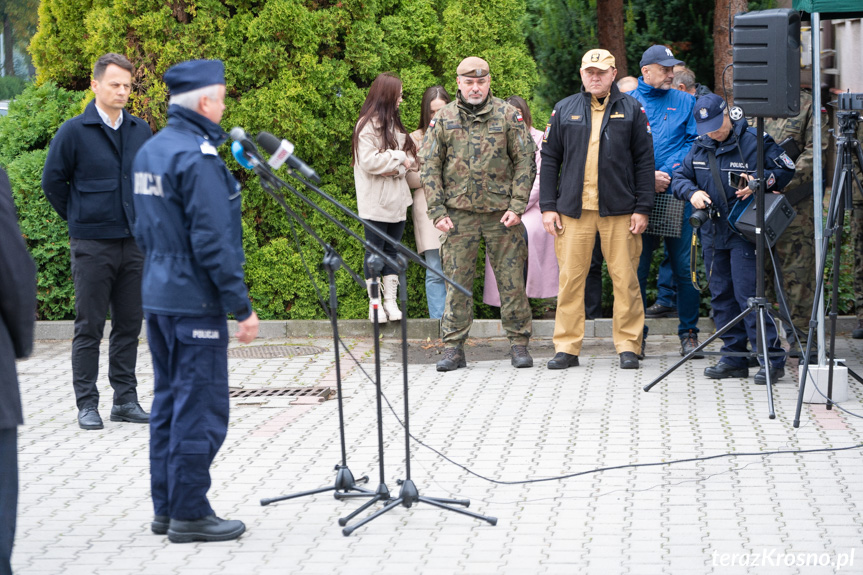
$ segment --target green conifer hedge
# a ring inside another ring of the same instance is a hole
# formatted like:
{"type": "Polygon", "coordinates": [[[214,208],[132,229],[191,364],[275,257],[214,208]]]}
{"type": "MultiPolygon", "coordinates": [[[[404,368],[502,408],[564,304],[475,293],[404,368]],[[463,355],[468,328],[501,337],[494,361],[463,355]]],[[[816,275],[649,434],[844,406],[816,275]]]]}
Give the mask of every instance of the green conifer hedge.
{"type": "MultiPolygon", "coordinates": [[[[11,172],[22,222],[40,271],[40,318],[49,319],[69,318],[73,312],[65,224],[52,211],[40,193],[41,166],[51,137],[63,120],[80,112],[89,97],[90,68],[99,55],[111,51],[126,54],[136,67],[130,112],[146,119],[155,131],[166,123],[166,91],[161,76],[173,63],[196,58],[219,58],[226,63],[227,108],[222,127],[241,126],[252,134],[265,130],[296,143],[296,153],[322,175],[322,188],[346,205],[356,208],[350,154],[350,137],[369,84],[380,72],[394,72],[404,81],[403,121],[410,131],[418,126],[420,98],[425,88],[441,82],[454,95],[456,64],[465,56],[480,55],[490,62],[493,78],[492,92],[502,98],[516,93],[530,99],[538,79],[536,67],[527,50],[521,24],[526,9],[524,0],[118,0],[106,3],[89,0],[41,0],[39,30],[29,46],[37,69],[37,86],[25,93],[0,123],[0,132],[16,132],[16,138],[1,138],[0,163],[11,172]]],[[[221,153],[244,185],[243,217],[247,280],[254,306],[262,319],[323,318],[313,286],[306,275],[302,254],[317,283],[323,288],[327,280],[319,265],[323,251],[299,228],[299,250],[283,209],[259,187],[256,176],[238,167],[225,146],[221,153]]],[[[362,252],[357,243],[291,196],[287,202],[357,270],[361,269],[362,252]]],[[[339,317],[358,318],[367,315],[366,295],[344,272],[338,273],[339,317]]],[[[409,317],[427,316],[422,270],[414,264],[408,270],[409,317]]],[[[481,301],[482,261],[474,291],[476,301],[481,301]]],[[[413,247],[413,230],[409,222],[403,241],[413,247]]]]}

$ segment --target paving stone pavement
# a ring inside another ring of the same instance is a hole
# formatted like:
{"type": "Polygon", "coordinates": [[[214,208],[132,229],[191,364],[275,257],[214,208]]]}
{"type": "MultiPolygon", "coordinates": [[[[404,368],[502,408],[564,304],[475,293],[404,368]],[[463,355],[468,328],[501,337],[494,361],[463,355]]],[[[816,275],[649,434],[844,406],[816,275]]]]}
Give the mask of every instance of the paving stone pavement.
{"type": "MultiPolygon", "coordinates": [[[[330,492],[260,506],[259,499],[331,485],[340,458],[337,401],[289,403],[288,399],[233,399],[228,437],[212,468],[211,502],[220,516],[245,520],[248,530],[237,542],[173,544],[149,531],[148,426],[108,422],[111,392],[105,378],[107,346],[102,347],[101,409],[105,430],[79,430],[72,391],[69,341],[37,341],[33,357],[18,364],[27,420],[19,433],[21,493],[13,568],[18,575],[400,574],[573,574],[577,573],[628,574],[750,573],[791,574],[863,573],[863,458],[860,450],[709,458],[720,454],[849,447],[863,443],[863,420],[840,411],[805,405],[799,430],[792,427],[797,394],[789,374],[775,386],[776,420],[768,420],[765,389],[745,379],[706,380],[701,373],[714,359],[689,361],[646,394],[641,388],[679,359],[676,337],[652,338],[640,371],[622,371],[609,339],[592,339],[577,368],[551,372],[539,356],[533,369],[514,369],[505,358],[468,362],[468,368],[440,375],[429,362],[410,365],[411,476],[423,496],[470,499],[470,510],[499,518],[496,526],[424,503],[396,508],[345,537],[336,521],[359,507],[363,500],[337,501],[330,492]],[[420,441],[445,454],[450,461],[420,445],[420,441]]],[[[373,340],[351,337],[341,357],[349,466],[357,477],[367,473],[371,490],[380,484],[377,451],[373,340]]],[[[291,357],[230,359],[231,387],[246,388],[335,385],[333,345],[331,339],[262,340],[253,345],[320,345],[326,352],[291,357]]],[[[404,429],[384,405],[385,483],[394,495],[405,472],[404,429]]],[[[381,342],[381,388],[401,418],[403,374],[398,344],[381,342]]],[[[152,365],[146,343],[141,343],[138,366],[140,397],[147,408],[152,400],[152,365]]],[[[854,371],[863,372],[863,345],[849,338],[838,338],[837,351],[854,371]]],[[[851,380],[845,409],[863,415],[863,387],[851,380]]]]}

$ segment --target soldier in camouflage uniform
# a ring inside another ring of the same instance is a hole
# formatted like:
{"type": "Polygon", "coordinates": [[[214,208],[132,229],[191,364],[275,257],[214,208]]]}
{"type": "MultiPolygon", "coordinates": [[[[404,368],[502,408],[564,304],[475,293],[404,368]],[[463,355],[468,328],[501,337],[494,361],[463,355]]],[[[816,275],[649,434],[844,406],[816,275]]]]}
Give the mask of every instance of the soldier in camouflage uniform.
{"type": "MultiPolygon", "coordinates": [[[[783,191],[794,204],[797,215],[773,247],[774,257],[781,267],[784,282],[783,289],[793,324],[799,331],[801,345],[806,346],[806,335],[814,301],[815,281],[815,254],[813,188],[813,102],[811,90],[803,88],[800,95],[800,113],[793,118],[765,118],[764,130],[779,144],[792,137],[801,154],[795,159],[796,170],[794,178],[783,191]]],[[[777,301],[775,296],[773,267],[769,257],[765,259],[767,272],[765,276],[768,296],[771,301],[777,301]]],[[[792,355],[799,354],[791,329],[786,325],[786,338],[791,345],[792,355]]],[[[826,114],[822,119],[822,153],[828,143],[826,130],[827,121],[826,114]]]]}
{"type": "MultiPolygon", "coordinates": [[[[535,145],[518,109],[491,95],[489,66],[483,59],[472,57],[462,61],[457,69],[458,98],[440,110],[431,121],[423,140],[421,177],[428,203],[428,216],[441,232],[441,256],[443,271],[461,285],[469,288],[473,285],[480,238],[484,238],[501,297],[501,321],[512,347],[512,364],[516,367],[531,367],[534,363],[527,349],[532,329],[531,311],[525,289],[523,272],[527,254],[525,230],[519,217],[525,210],[536,174],[535,145]]],[[[437,363],[437,371],[450,371],[466,366],[463,345],[468,336],[473,317],[473,300],[448,286],[445,308],[441,324],[442,338],[445,345],[444,358],[437,363]]]]}

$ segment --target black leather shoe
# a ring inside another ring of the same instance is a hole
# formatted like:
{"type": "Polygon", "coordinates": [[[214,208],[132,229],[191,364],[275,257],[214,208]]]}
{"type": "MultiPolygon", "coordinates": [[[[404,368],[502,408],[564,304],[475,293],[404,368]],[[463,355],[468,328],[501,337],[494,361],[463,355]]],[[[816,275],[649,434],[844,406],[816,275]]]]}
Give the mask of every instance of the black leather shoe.
{"type": "Polygon", "coordinates": [[[547,368],[550,369],[567,369],[566,368],[579,365],[579,359],[577,355],[574,355],[563,352],[557,352],[554,357],[547,362],[547,368]]]}
{"type": "MultiPolygon", "coordinates": [[[[774,383],[785,375],[784,367],[776,367],[778,368],[770,367],[770,373],[771,383],[774,383]]],[[[760,385],[766,385],[767,381],[765,369],[764,367],[761,367],[754,377],[755,384],[760,385]]]]}
{"type": "Polygon", "coordinates": [[[167,534],[169,528],[170,520],[169,516],[162,516],[156,515],[151,523],[151,529],[154,534],[163,535],[167,534]]]}
{"type": "Polygon", "coordinates": [[[863,339],[863,320],[858,320],[857,327],[853,330],[851,335],[853,339],[863,339]]]}
{"type": "Polygon", "coordinates": [[[713,366],[707,367],[704,371],[704,375],[709,378],[717,379],[732,378],[747,378],[749,373],[748,367],[736,368],[727,363],[721,361],[713,366]]]}
{"type": "MultiPolygon", "coordinates": [[[[696,332],[690,329],[688,335],[680,338],[681,344],[681,350],[680,352],[682,356],[686,356],[697,348],[699,344],[696,332]]],[[[697,353],[692,356],[692,359],[701,359],[705,357],[703,353],[697,353]]]]}
{"type": "Polygon", "coordinates": [[[449,347],[444,350],[444,358],[438,361],[436,365],[436,370],[440,372],[444,372],[456,370],[456,369],[466,367],[466,361],[463,349],[453,347],[449,347]]]}
{"type": "Polygon", "coordinates": [[[623,352],[619,354],[620,360],[620,365],[621,369],[639,369],[639,361],[637,355],[633,352],[623,352]]]}
{"type": "Polygon", "coordinates": [[[528,351],[526,345],[513,345],[511,348],[511,364],[517,368],[522,368],[533,367],[533,360],[528,351]]]}
{"type": "Polygon", "coordinates": [[[104,425],[96,407],[86,407],[79,410],[78,418],[79,428],[87,430],[94,430],[103,429],[104,425]]]}
{"type": "Polygon", "coordinates": [[[678,317],[678,312],[676,308],[671,307],[667,307],[658,303],[655,303],[645,310],[645,317],[652,318],[673,318],[678,317]]]}
{"type": "Polygon", "coordinates": [[[113,405],[111,413],[110,420],[114,422],[148,423],[150,418],[149,414],[142,409],[138,402],[131,402],[121,405],[113,405]]]}
{"type": "Polygon", "coordinates": [[[175,543],[183,543],[197,541],[226,541],[238,538],[245,530],[244,522],[237,520],[223,520],[214,514],[197,520],[185,521],[171,519],[167,533],[169,540],[175,543]]]}

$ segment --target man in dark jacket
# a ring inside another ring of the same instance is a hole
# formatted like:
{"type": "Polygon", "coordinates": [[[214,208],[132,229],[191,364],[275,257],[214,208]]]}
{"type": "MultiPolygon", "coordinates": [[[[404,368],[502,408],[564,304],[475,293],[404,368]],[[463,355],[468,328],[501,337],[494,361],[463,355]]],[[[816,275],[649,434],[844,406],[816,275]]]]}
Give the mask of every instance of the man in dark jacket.
{"type": "Polygon", "coordinates": [[[0,168],[0,575],[11,575],[10,561],[16,525],[18,485],[17,448],[17,428],[23,421],[15,362],[15,358],[27,357],[32,352],[36,299],[36,273],[35,266],[28,252],[17,224],[15,208],[7,174],[0,168]]]}
{"type": "Polygon", "coordinates": [[[581,65],[582,91],[556,104],[543,140],[540,179],[540,206],[546,231],[556,237],[555,247],[560,269],[560,286],[553,338],[557,355],[546,364],[549,369],[561,369],[576,365],[584,336],[584,287],[596,235],[599,231],[603,254],[608,264],[614,292],[613,339],[623,369],[637,369],[644,327],[644,313],[637,276],[637,265],[641,250],[641,233],[645,231],[654,200],[654,155],[652,138],[646,114],[637,100],[620,92],[614,82],[616,71],[614,58],[607,50],[595,49],[585,53],[581,65]]]}
{"type": "MultiPolygon", "coordinates": [[[[756,295],[756,274],[764,271],[756,269],[755,245],[737,234],[728,223],[729,209],[739,200],[744,200],[753,193],[745,182],[756,172],[758,135],[754,129],[747,129],[746,119],[732,121],[727,112],[725,102],[716,94],[709,94],[696,100],[694,115],[699,136],[673,177],[672,190],[676,197],[690,202],[695,209],[704,211],[710,203],[718,209],[720,217],[705,222],[700,229],[705,267],[710,273],[709,286],[716,327],[721,330],[748,307],[748,300],[756,295]],[[732,185],[736,175],[744,180],[742,189],[732,185]]],[[[765,187],[768,193],[784,189],[794,176],[795,165],[784,151],[769,135],[764,134],[765,187]]],[[[761,343],[756,336],[755,313],[745,316],[744,325],[738,323],[723,335],[723,352],[745,353],[747,349],[747,335],[753,349],[761,349],[761,343]]],[[[726,355],[716,365],[705,368],[704,375],[711,378],[749,377],[746,357],[726,355]]],[[[775,323],[769,318],[765,326],[769,353],[781,353],[775,323]]],[[[771,358],[771,383],[784,376],[785,355],[771,358]]],[[[755,384],[766,384],[766,373],[764,365],[755,376],[755,384]]]]}
{"type": "Polygon", "coordinates": [[[170,92],[167,127],[143,146],[134,163],[134,199],[138,217],[134,232],[146,260],[142,289],[149,344],[154,366],[154,398],[150,428],[151,489],[155,515],[151,528],[156,534],[167,534],[171,542],[222,541],[238,538],[246,529],[242,521],[218,519],[205,496],[211,483],[209,468],[227,433],[229,406],[227,355],[228,339],[227,313],[232,313],[239,323],[238,339],[246,344],[257,336],[258,319],[251,307],[244,281],[240,187],[216,152],[227,136],[219,125],[224,109],[224,67],[221,61],[199,60],[180,63],[167,71],[163,77],[170,92]]]}
{"type": "Polygon", "coordinates": [[[114,391],[110,421],[146,423],[150,417],[138,404],[136,374],[137,345],[143,318],[140,293],[143,258],[132,236],[134,213],[132,197],[132,162],[138,150],[151,135],[149,124],[125,111],[131,88],[133,66],[123,55],[108,53],[99,58],[95,64],[91,84],[95,97],[82,114],[65,122],[59,129],[50,147],[43,172],[42,187],[48,200],[60,216],[68,222],[76,313],[72,352],[73,385],[79,410],[78,422],[81,429],[103,429],[103,423],[98,411],[99,393],[97,385],[99,350],[108,310],[111,314],[108,378],[114,391]]]}

